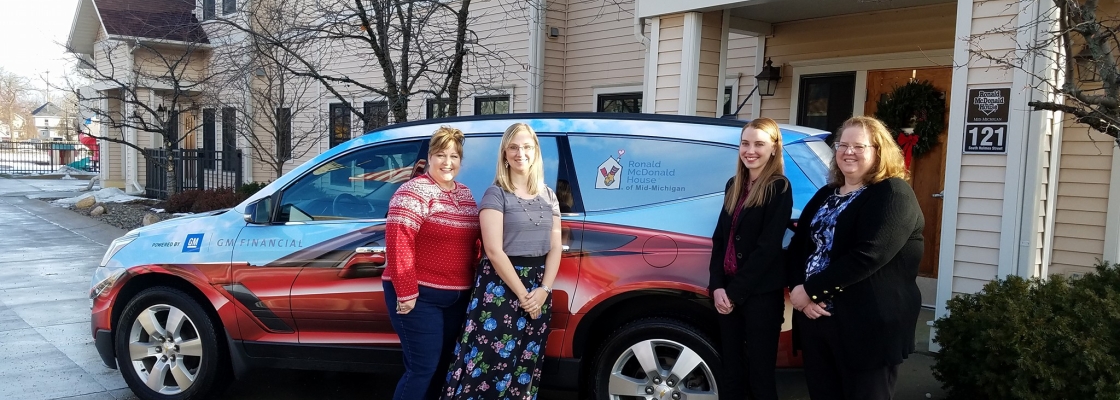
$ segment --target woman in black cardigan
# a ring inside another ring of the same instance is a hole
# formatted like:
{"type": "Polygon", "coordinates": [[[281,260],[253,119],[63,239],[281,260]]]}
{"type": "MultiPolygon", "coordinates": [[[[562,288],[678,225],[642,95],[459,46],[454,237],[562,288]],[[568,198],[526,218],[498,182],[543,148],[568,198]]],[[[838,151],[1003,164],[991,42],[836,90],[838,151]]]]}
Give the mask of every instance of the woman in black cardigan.
{"type": "Polygon", "coordinates": [[[721,332],[722,360],[727,379],[722,382],[721,397],[731,399],[751,398],[757,400],[778,400],[774,372],[781,326],[783,322],[785,277],[782,250],[784,233],[791,215],[793,202],[792,191],[784,173],[781,133],[776,122],[767,118],[751,120],[742,130],[737,173],[728,183],[724,202],[713,238],[713,249],[710,265],[709,291],[714,301],[721,332]],[[746,349],[746,366],[742,357],[746,349]]]}
{"type": "Polygon", "coordinates": [[[788,250],[791,304],[799,311],[794,318],[797,343],[804,352],[804,369],[810,396],[813,400],[836,399],[892,399],[898,366],[914,349],[914,333],[921,297],[915,281],[923,251],[923,216],[914,193],[905,180],[908,174],[899,148],[882,122],[870,117],[853,117],[844,123],[834,147],[836,151],[828,185],[816,193],[803,210],[788,250]]]}

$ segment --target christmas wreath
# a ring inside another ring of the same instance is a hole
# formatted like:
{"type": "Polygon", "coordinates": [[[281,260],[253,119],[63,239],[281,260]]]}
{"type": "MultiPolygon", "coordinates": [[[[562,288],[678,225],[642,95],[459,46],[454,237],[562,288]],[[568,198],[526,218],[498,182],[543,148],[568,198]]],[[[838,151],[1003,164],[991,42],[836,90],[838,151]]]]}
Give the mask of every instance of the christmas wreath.
{"type": "Polygon", "coordinates": [[[919,157],[927,152],[938,143],[938,137],[944,129],[945,109],[944,94],[927,81],[911,81],[899,87],[878,101],[875,117],[881,120],[894,135],[905,156],[907,168],[909,168],[912,157],[919,157]],[[908,128],[913,128],[912,133],[907,132],[908,128]]]}

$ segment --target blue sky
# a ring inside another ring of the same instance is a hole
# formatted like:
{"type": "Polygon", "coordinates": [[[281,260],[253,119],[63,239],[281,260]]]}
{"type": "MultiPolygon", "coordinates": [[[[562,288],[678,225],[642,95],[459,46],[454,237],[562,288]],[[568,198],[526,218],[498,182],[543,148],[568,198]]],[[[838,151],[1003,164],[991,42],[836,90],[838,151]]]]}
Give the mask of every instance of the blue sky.
{"type": "Polygon", "coordinates": [[[36,87],[44,87],[43,78],[49,70],[51,81],[58,85],[62,83],[61,76],[66,73],[68,56],[62,46],[67,39],[78,0],[49,0],[23,1],[3,0],[3,9],[0,13],[0,66],[7,71],[19,74],[29,78],[36,87]]]}

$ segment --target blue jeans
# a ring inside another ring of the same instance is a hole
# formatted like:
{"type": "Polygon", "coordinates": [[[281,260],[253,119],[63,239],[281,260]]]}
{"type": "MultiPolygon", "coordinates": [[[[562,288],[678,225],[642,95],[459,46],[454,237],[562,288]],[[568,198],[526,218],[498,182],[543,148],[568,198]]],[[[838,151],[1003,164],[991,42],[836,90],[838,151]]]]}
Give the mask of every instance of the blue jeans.
{"type": "Polygon", "coordinates": [[[398,315],[395,310],[397,296],[391,281],[384,281],[383,285],[386,305],[388,307],[390,320],[401,341],[405,372],[397,384],[393,400],[424,400],[437,399],[444,385],[446,372],[453,358],[454,343],[465,321],[467,304],[470,297],[469,291],[445,290],[419,286],[419,295],[415,306],[409,314],[398,315]]]}

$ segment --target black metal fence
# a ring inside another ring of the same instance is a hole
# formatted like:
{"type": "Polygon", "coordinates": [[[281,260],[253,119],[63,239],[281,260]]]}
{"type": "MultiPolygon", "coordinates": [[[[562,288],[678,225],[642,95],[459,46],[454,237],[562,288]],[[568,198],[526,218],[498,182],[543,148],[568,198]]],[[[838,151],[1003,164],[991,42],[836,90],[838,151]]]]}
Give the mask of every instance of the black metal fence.
{"type": "Polygon", "coordinates": [[[96,144],[85,145],[79,142],[59,141],[29,142],[18,142],[0,141],[0,173],[24,175],[37,174],[45,174],[61,172],[71,172],[66,167],[88,172],[99,172],[99,150],[96,144]]]}
{"type": "Polygon", "coordinates": [[[242,156],[241,150],[219,151],[212,151],[193,149],[147,149],[145,196],[150,198],[165,199],[169,196],[166,168],[169,155],[173,159],[176,182],[175,193],[187,190],[201,190],[219,188],[236,188],[243,183],[242,156]]]}

